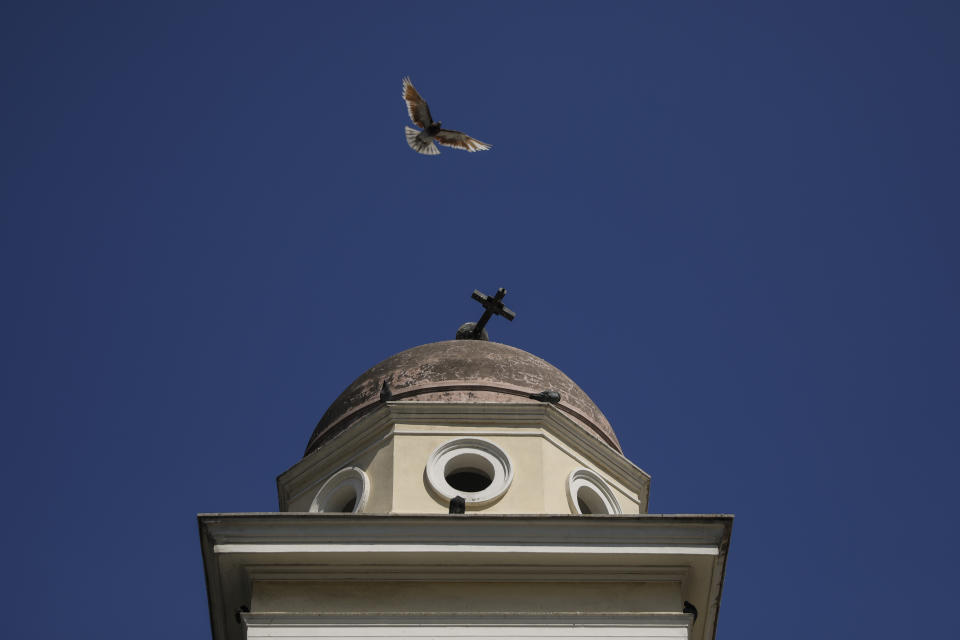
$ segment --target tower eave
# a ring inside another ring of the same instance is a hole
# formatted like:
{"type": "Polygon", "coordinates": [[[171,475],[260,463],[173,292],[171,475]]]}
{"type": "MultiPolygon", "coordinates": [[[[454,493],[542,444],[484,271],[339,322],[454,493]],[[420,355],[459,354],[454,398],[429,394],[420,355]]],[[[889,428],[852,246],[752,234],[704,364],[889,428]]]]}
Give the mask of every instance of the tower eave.
{"type": "MultiPolygon", "coordinates": [[[[259,584],[315,583],[416,581],[455,584],[470,582],[548,582],[637,584],[677,583],[682,599],[697,604],[698,617],[677,611],[617,611],[630,624],[686,627],[690,639],[703,640],[714,637],[733,518],[729,515],[539,516],[491,515],[463,516],[281,513],[257,514],[202,514],[198,516],[204,559],[214,640],[238,640],[243,637],[243,624],[255,624],[260,613],[251,599],[259,584]]],[[[343,612],[294,609],[272,612],[271,624],[334,626],[343,612]]],[[[548,616],[532,614],[520,608],[500,613],[487,622],[494,625],[551,624],[548,616]]],[[[398,629],[405,624],[440,624],[453,618],[450,611],[422,611],[413,618],[397,616],[398,629]]],[[[352,622],[391,616],[382,603],[370,602],[366,610],[353,615],[352,622]]],[[[550,612],[589,625],[592,619],[590,611],[550,612]]]]}

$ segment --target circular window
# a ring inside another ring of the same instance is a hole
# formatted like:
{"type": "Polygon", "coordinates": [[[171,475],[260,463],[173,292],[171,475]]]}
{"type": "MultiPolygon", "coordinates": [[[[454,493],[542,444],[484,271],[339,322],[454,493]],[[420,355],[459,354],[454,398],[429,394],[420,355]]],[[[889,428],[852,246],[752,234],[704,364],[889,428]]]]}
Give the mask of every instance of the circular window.
{"type": "Polygon", "coordinates": [[[341,470],[331,476],[319,489],[310,507],[310,512],[335,513],[354,513],[362,511],[366,503],[369,491],[369,482],[365,473],[357,467],[350,467],[341,470]]]}
{"type": "Polygon", "coordinates": [[[588,515],[593,514],[620,514],[621,510],[618,502],[607,484],[597,473],[585,468],[581,468],[573,471],[568,478],[567,487],[568,500],[573,513],[588,515]]]}
{"type": "Polygon", "coordinates": [[[437,448],[427,460],[426,475],[429,486],[437,495],[447,501],[457,496],[462,496],[467,504],[477,506],[489,503],[501,497],[509,487],[512,480],[513,472],[511,462],[504,451],[489,441],[475,438],[462,438],[445,443],[437,448]]]}

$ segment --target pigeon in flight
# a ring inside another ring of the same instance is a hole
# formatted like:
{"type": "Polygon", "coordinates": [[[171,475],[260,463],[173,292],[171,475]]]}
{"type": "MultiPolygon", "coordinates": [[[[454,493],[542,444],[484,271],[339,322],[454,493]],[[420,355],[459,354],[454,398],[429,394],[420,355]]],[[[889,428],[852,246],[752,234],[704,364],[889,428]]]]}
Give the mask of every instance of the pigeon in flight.
{"type": "Polygon", "coordinates": [[[490,149],[491,145],[477,140],[461,132],[441,128],[443,123],[433,121],[426,101],[421,97],[412,84],[409,77],[404,77],[402,83],[402,96],[407,105],[409,116],[413,122],[424,130],[420,131],[410,127],[405,127],[407,141],[410,147],[421,154],[432,155],[438,155],[439,151],[433,140],[443,145],[462,149],[471,152],[490,149]]]}

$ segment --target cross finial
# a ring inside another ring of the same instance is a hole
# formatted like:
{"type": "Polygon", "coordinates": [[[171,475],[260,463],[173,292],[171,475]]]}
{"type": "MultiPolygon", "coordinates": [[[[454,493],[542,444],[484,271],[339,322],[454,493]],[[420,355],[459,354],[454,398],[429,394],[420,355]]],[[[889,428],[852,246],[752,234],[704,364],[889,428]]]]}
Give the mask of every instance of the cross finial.
{"type": "Polygon", "coordinates": [[[473,292],[471,297],[479,302],[484,306],[485,310],[480,320],[475,323],[466,323],[459,328],[456,335],[456,339],[490,340],[484,328],[486,324],[493,315],[499,315],[511,322],[517,314],[503,305],[502,299],[506,294],[505,288],[499,288],[494,296],[488,296],[477,290],[473,292]]]}

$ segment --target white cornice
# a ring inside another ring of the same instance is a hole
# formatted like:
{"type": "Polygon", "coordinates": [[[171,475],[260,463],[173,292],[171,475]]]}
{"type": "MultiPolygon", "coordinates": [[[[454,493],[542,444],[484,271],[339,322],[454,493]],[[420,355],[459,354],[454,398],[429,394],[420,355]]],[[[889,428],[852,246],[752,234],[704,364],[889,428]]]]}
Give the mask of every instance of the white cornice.
{"type": "MultiPolygon", "coordinates": [[[[373,626],[390,626],[398,624],[418,624],[460,626],[474,625],[491,626],[513,626],[521,624],[536,624],[550,626],[566,626],[571,624],[597,626],[636,625],[683,626],[692,618],[692,614],[668,612],[633,613],[605,612],[600,614],[559,612],[544,613],[533,611],[529,612],[494,612],[484,613],[468,612],[454,615],[447,613],[424,612],[378,613],[377,620],[364,623],[373,626]]],[[[248,623],[260,623],[267,620],[281,620],[290,625],[313,625],[317,624],[351,626],[356,625],[360,619],[369,616],[369,612],[329,614],[324,613],[294,614],[283,612],[243,612],[240,617],[248,623]]]]}
{"type": "Polygon", "coordinates": [[[644,640],[657,640],[689,638],[689,631],[694,625],[694,618],[691,614],[664,612],[641,614],[607,614],[599,616],[536,612],[516,614],[468,614],[461,616],[435,616],[428,613],[415,613],[399,616],[374,612],[334,617],[303,615],[295,615],[267,613],[241,613],[247,638],[316,638],[320,639],[367,638],[374,640],[398,640],[410,638],[433,640],[438,638],[463,639],[494,637],[504,640],[565,640],[614,638],[644,640]]]}
{"type": "Polygon", "coordinates": [[[215,640],[241,638],[233,615],[243,605],[248,605],[253,580],[373,581],[430,579],[455,582],[476,580],[503,581],[678,581],[685,598],[702,604],[700,619],[693,627],[695,640],[713,637],[733,516],[715,515],[563,516],[460,515],[412,515],[272,513],[268,514],[210,514],[198,515],[215,640]]]}
{"type": "Polygon", "coordinates": [[[285,543],[348,544],[408,543],[454,544],[535,543],[543,545],[599,544],[610,545],[664,544],[678,546],[720,545],[729,534],[732,515],[657,515],[651,514],[611,516],[466,514],[454,517],[445,514],[427,515],[321,514],[297,513],[222,514],[202,514],[198,516],[201,527],[215,544],[281,544],[285,543]]]}
{"type": "MultiPolygon", "coordinates": [[[[520,545],[498,544],[487,545],[467,544],[398,544],[376,543],[369,544],[347,543],[338,544],[322,543],[299,543],[271,544],[261,543],[231,543],[214,546],[214,554],[268,554],[275,557],[284,554],[335,554],[344,558],[351,554],[365,554],[366,558],[374,554],[393,555],[401,554],[418,555],[456,555],[522,554],[528,556],[547,554],[552,556],[568,554],[582,556],[591,555],[636,557],[646,555],[664,556],[669,554],[686,556],[697,555],[718,556],[719,552],[715,547],[704,545],[700,546],[658,545],[608,546],[564,545],[520,545]]],[[[416,560],[418,565],[423,560],[416,560]]]]}

